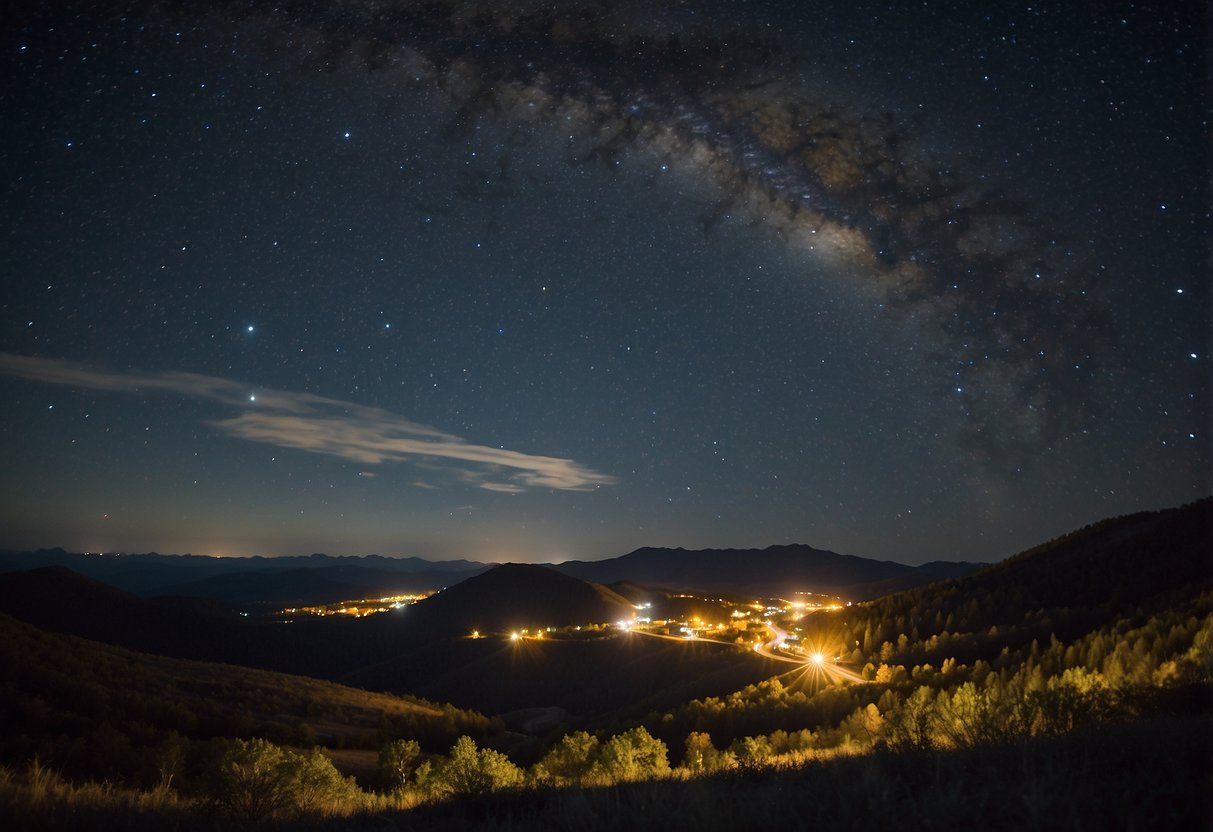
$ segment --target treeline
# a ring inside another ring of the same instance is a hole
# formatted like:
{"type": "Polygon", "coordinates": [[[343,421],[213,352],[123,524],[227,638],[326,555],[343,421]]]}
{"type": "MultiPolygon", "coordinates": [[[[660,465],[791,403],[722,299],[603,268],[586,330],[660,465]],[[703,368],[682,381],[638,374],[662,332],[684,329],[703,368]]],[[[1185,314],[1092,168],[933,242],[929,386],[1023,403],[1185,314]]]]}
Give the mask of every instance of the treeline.
{"type": "MultiPolygon", "coordinates": [[[[845,821],[849,828],[1051,828],[1064,818],[1068,829],[1138,828],[1147,829],[1203,828],[1211,812],[1206,785],[1213,774],[1208,715],[1099,725],[1082,735],[1038,736],[1013,744],[963,734],[965,718],[970,699],[952,696],[950,700],[959,742],[949,749],[892,744],[867,754],[824,754],[752,764],[735,751],[718,752],[706,737],[694,734],[682,766],[670,769],[663,744],[639,728],[597,742],[589,735],[569,735],[550,751],[548,760],[524,770],[499,753],[461,737],[446,754],[416,756],[412,747],[384,747],[381,788],[367,789],[338,773],[323,752],[282,748],[262,740],[219,740],[211,744],[209,763],[197,779],[140,790],[98,782],[72,783],[36,761],[19,771],[0,766],[0,822],[19,829],[281,829],[580,829],[720,830],[768,826],[801,828],[845,821]],[[390,785],[400,771],[408,772],[402,785],[390,785]]],[[[744,742],[738,751],[764,743],[744,742]]]]}
{"type": "Polygon", "coordinates": [[[1213,707],[1207,699],[1213,672],[1213,593],[1206,593],[1188,602],[1144,618],[1126,617],[1066,643],[1052,637],[1010,647],[998,632],[981,634],[990,658],[963,663],[939,648],[953,640],[936,638],[902,645],[899,652],[884,650],[887,661],[867,662],[860,672],[867,684],[832,684],[825,670],[809,665],[722,697],[700,698],[664,714],[652,714],[643,722],[653,734],[677,749],[694,734],[711,736],[719,748],[732,750],[736,759],[754,761],[756,754],[741,749],[736,743],[765,737],[772,749],[768,757],[796,751],[845,748],[856,752],[881,745],[905,745],[905,725],[917,724],[911,745],[955,746],[963,735],[1005,739],[1061,732],[1091,721],[1127,719],[1162,710],[1194,711],[1213,707]],[[991,728],[959,733],[948,727],[952,715],[964,709],[951,701],[956,696],[991,728]],[[895,662],[898,656],[923,657],[924,661],[908,665],[895,662]]]}
{"type": "Polygon", "coordinates": [[[191,742],[170,736],[150,759],[159,769],[156,784],[144,789],[71,783],[36,757],[22,772],[0,767],[0,819],[5,811],[35,813],[50,809],[46,802],[79,800],[92,810],[110,801],[125,809],[182,814],[212,813],[242,828],[388,810],[402,810],[459,796],[483,796],[495,791],[543,788],[561,785],[612,785],[671,776],[666,746],[638,727],[601,741],[585,733],[568,735],[530,770],[514,764],[504,753],[479,745],[469,736],[460,736],[445,754],[426,754],[415,740],[393,740],[380,750],[378,780],[364,789],[351,777],[343,776],[318,746],[305,751],[281,746],[264,739],[221,739],[191,742]]]}
{"type": "Polygon", "coordinates": [[[950,654],[963,661],[969,659],[956,651],[970,650],[975,660],[991,646],[979,636],[993,627],[1017,630],[1025,641],[1054,634],[1065,642],[1134,610],[1141,616],[1161,610],[1213,589],[1213,497],[1182,508],[1106,520],[1034,548],[971,576],[927,585],[845,609],[836,623],[839,647],[850,654],[857,648],[865,661],[884,660],[903,651],[907,645],[928,640],[933,635],[973,634],[971,645],[952,644],[950,654]]]}

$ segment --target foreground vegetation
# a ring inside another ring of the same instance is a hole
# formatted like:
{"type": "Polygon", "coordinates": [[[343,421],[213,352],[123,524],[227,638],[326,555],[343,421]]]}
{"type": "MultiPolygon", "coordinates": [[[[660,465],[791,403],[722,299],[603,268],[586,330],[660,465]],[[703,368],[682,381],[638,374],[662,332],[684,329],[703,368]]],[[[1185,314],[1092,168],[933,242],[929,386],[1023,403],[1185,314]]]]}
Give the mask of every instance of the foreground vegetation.
{"type": "Polygon", "coordinates": [[[1210,828],[1213,769],[1208,718],[1163,718],[1008,745],[935,751],[879,751],[863,755],[824,757],[793,766],[747,767],[697,777],[679,769],[667,777],[611,786],[519,787],[412,805],[402,795],[351,791],[345,802],[312,801],[307,812],[285,811],[256,824],[212,798],[184,795],[168,786],[142,792],[101,784],[72,785],[36,764],[21,772],[0,769],[0,817],[9,819],[7,828],[48,831],[81,828],[207,830],[254,827],[329,830],[561,830],[730,830],[748,828],[944,829],[969,827],[986,829],[1159,830],[1210,828]]]}

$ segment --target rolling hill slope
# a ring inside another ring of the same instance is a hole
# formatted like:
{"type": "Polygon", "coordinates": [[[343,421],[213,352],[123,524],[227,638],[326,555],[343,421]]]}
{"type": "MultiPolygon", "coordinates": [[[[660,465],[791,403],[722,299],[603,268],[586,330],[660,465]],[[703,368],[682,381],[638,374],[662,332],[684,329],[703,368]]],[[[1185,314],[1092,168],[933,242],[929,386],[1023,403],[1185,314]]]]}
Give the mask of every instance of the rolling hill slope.
{"type": "Polygon", "coordinates": [[[369,692],[314,679],[236,666],[155,656],[66,635],[47,632],[0,614],[0,729],[0,764],[24,764],[37,753],[44,762],[69,770],[85,765],[100,754],[111,760],[128,757],[131,768],[139,768],[139,758],[172,738],[203,740],[215,737],[266,737],[278,742],[307,746],[319,743],[351,748],[376,749],[390,737],[411,737],[434,750],[444,749],[461,733],[484,737],[497,733],[499,726],[479,714],[410,697],[369,692]]]}

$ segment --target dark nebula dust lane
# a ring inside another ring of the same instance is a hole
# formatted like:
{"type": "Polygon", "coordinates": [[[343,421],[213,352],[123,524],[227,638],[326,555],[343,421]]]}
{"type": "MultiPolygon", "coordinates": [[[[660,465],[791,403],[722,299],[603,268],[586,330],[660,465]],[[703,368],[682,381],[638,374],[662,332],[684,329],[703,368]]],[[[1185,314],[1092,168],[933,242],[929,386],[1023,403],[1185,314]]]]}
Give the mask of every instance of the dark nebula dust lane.
{"type": "MultiPolygon", "coordinates": [[[[1100,372],[1099,355],[1110,334],[1103,300],[1092,289],[1091,264],[1073,261],[1046,211],[1004,187],[922,151],[913,127],[889,112],[865,113],[862,101],[845,111],[798,88],[796,57],[746,32],[618,33],[618,17],[591,7],[504,11],[492,5],[351,3],[282,5],[248,25],[270,34],[267,49],[319,69],[384,75],[390,84],[435,86],[449,97],[453,109],[441,130],[454,137],[482,117],[524,125],[568,132],[565,163],[613,166],[625,153],[653,153],[689,162],[724,193],[703,212],[705,234],[726,214],[745,215],[798,250],[811,250],[880,295],[909,326],[924,327],[938,356],[930,385],[940,394],[966,396],[965,418],[954,429],[960,443],[973,455],[1002,463],[1089,427],[1098,416],[1093,381],[1100,372]]],[[[509,176],[507,147],[489,178],[505,184],[509,176]]]]}
{"type": "MultiPolygon", "coordinates": [[[[514,523],[514,548],[675,543],[705,522],[748,542],[797,537],[840,547],[871,545],[881,528],[919,556],[951,540],[957,512],[969,548],[998,548],[986,530],[1006,521],[1023,540],[1168,493],[1172,502],[1208,491],[1209,327],[1199,199],[1200,9],[1119,4],[1093,14],[1041,3],[980,11],[963,4],[638,3],[318,2],[188,4],[140,2],[37,9],[9,29],[4,133],[10,275],[0,367],[16,394],[12,430],[55,442],[38,390],[73,387],[109,401],[132,425],[157,408],[227,476],[283,486],[271,512],[286,529],[291,494],[384,542],[413,522],[417,546],[472,527],[483,550],[500,522],[514,523]],[[337,495],[338,461],[398,467],[400,483],[365,476],[355,495],[337,495]],[[291,464],[245,471],[231,439],[286,450],[291,464]],[[465,487],[507,496],[462,528],[468,501],[448,496],[465,487]],[[872,534],[825,540],[851,512],[873,517],[872,534]],[[587,492],[583,502],[550,504],[551,492],[587,492]],[[301,416],[274,403],[325,401],[301,416]],[[571,542],[593,517],[593,541],[571,542]],[[174,387],[177,372],[201,381],[174,387]]],[[[104,467],[107,438],[88,446],[89,466],[104,467]]],[[[72,503],[89,513],[98,499],[80,484],[72,503]]]]}

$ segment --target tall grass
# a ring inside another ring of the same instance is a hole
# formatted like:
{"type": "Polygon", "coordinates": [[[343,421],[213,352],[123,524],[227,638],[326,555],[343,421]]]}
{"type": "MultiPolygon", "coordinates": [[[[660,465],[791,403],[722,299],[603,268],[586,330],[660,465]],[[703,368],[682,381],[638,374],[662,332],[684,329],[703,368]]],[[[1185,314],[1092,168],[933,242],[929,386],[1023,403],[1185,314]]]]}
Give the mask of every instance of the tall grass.
{"type": "MultiPolygon", "coordinates": [[[[976,828],[987,830],[1164,830],[1213,828],[1213,721],[1206,716],[1158,719],[998,747],[843,755],[763,768],[738,769],[701,777],[680,776],[599,788],[538,788],[415,805],[409,794],[361,794],[336,816],[311,815],[264,828],[349,832],[403,830],[526,832],[575,829],[579,832],[709,832],[744,829],[942,830],[976,828]]],[[[180,796],[165,783],[151,791],[135,791],[103,783],[71,784],[35,760],[23,772],[0,768],[0,828],[26,830],[229,830],[230,821],[216,813],[212,802],[180,796]]]]}
{"type": "Polygon", "coordinates": [[[1213,723],[1207,718],[1163,719],[1005,746],[943,751],[885,752],[820,759],[800,765],[735,770],[699,778],[659,780],[597,789],[569,789],[490,795],[480,800],[422,806],[409,813],[407,825],[417,829],[495,832],[572,829],[584,832],[635,830],[703,832],[743,829],[949,830],[953,829],[1014,830],[1164,830],[1213,828],[1213,723]]]}
{"type": "Polygon", "coordinates": [[[146,830],[200,829],[197,802],[181,798],[165,781],[151,790],[130,789],[105,782],[71,783],[35,758],[23,771],[0,766],[0,815],[5,829],[26,830],[95,829],[146,830]]]}

